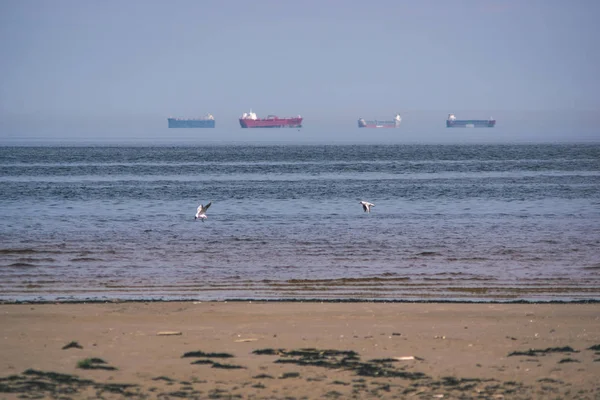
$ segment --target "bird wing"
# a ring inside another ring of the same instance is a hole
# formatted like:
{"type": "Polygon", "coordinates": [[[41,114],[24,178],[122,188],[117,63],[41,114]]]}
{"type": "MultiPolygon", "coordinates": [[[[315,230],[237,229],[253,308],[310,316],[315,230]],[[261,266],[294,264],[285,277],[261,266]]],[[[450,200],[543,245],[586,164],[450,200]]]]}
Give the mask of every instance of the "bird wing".
{"type": "Polygon", "coordinates": [[[201,204],[197,209],[197,214],[201,214],[205,213],[208,208],[210,207],[211,203],[210,201],[207,205],[203,205],[201,204]]]}

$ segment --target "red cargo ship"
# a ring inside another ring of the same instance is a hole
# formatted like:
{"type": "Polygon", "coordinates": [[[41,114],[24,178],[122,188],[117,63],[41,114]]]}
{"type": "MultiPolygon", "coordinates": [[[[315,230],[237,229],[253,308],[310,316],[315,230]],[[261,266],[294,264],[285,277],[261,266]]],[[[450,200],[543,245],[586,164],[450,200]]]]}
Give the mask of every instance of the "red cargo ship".
{"type": "Polygon", "coordinates": [[[240,124],[242,128],[273,128],[292,127],[290,128],[298,127],[302,127],[302,122],[303,118],[301,116],[280,118],[274,115],[270,115],[265,118],[259,119],[256,114],[251,111],[248,113],[244,113],[239,119],[240,124]]]}

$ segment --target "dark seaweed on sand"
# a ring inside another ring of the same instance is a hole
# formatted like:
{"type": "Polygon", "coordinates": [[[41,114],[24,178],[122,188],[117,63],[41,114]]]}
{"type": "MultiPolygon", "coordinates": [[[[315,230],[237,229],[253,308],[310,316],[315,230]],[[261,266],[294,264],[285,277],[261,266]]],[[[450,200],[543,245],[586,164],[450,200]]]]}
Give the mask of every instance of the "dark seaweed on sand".
{"type": "Polygon", "coordinates": [[[578,363],[581,361],[571,358],[566,358],[562,359],[558,362],[559,364],[566,363],[578,363]]]}
{"type": "Polygon", "coordinates": [[[564,382],[563,381],[550,378],[542,378],[537,380],[539,381],[537,382],[544,383],[562,384],[564,384],[564,382]]]}
{"type": "Polygon", "coordinates": [[[168,382],[174,382],[174,380],[168,377],[164,376],[159,376],[151,379],[155,381],[160,381],[162,380],[168,382]]]}
{"type": "Polygon", "coordinates": [[[106,392],[113,394],[121,395],[126,398],[144,398],[137,391],[139,385],[129,384],[105,383],[100,383],[87,379],[82,379],[74,375],[28,369],[19,375],[14,375],[4,378],[0,378],[0,393],[23,393],[25,398],[79,398],[84,390],[94,389],[98,398],[103,398],[102,394],[106,392]]]}
{"type": "Polygon", "coordinates": [[[265,349],[261,349],[255,350],[251,353],[258,355],[277,355],[281,354],[286,351],[283,349],[274,349],[269,348],[265,349]]]}
{"type": "Polygon", "coordinates": [[[112,370],[116,370],[117,368],[107,365],[106,366],[107,362],[102,359],[98,358],[86,358],[88,359],[81,360],[77,363],[77,367],[83,369],[93,369],[112,370]]]}
{"type": "Polygon", "coordinates": [[[389,358],[384,358],[382,359],[373,359],[369,361],[370,363],[381,364],[394,363],[399,361],[397,359],[389,358]]]}
{"type": "Polygon", "coordinates": [[[600,344],[596,344],[598,345],[594,345],[588,348],[588,350],[599,351],[600,351],[600,344]]]}
{"type": "Polygon", "coordinates": [[[508,356],[533,356],[544,355],[550,353],[579,353],[568,345],[564,347],[557,347],[542,349],[530,349],[526,351],[517,351],[509,353],[508,356]]]}
{"type": "Polygon", "coordinates": [[[354,371],[358,376],[379,377],[399,377],[407,379],[424,379],[428,378],[425,374],[418,372],[407,372],[393,368],[385,364],[382,365],[378,362],[361,362],[358,353],[353,351],[335,350],[330,349],[322,350],[311,348],[297,349],[299,350],[271,349],[261,349],[253,351],[254,354],[265,355],[277,355],[281,357],[275,361],[275,363],[288,364],[293,364],[301,366],[313,366],[331,369],[341,369],[354,371]]]}
{"type": "MultiPolygon", "coordinates": [[[[484,380],[476,378],[460,378],[451,376],[436,380],[420,372],[410,372],[399,368],[395,368],[392,362],[397,359],[377,359],[366,362],[361,361],[358,353],[352,351],[330,350],[322,350],[309,348],[295,350],[275,349],[260,349],[252,352],[258,355],[273,355],[280,356],[273,362],[283,364],[291,364],[302,366],[320,367],[330,369],[350,371],[354,372],[357,376],[371,378],[397,378],[414,381],[404,390],[403,394],[419,393],[424,390],[429,393],[433,390],[469,393],[476,389],[480,392],[482,398],[489,398],[496,395],[512,394],[524,390],[524,386],[514,382],[499,383],[493,379],[484,380]]],[[[355,397],[363,392],[373,396],[382,396],[381,391],[391,391],[391,384],[374,381],[366,381],[363,377],[353,381],[353,390],[355,397]],[[377,383],[379,386],[375,388],[371,386],[377,383]]],[[[343,381],[335,381],[336,384],[343,384],[343,381]]]]}
{"type": "Polygon", "coordinates": [[[61,348],[64,350],[72,348],[83,349],[83,345],[82,347],[78,342],[74,341],[71,341],[71,342],[61,348]]]}
{"type": "Polygon", "coordinates": [[[273,376],[266,374],[260,374],[255,376],[251,377],[254,379],[273,379],[273,376]]]}
{"type": "Polygon", "coordinates": [[[223,364],[215,362],[212,363],[212,368],[231,369],[244,369],[245,367],[237,365],[229,364],[223,364]]]}
{"type": "Polygon", "coordinates": [[[214,364],[214,361],[206,359],[201,359],[193,362],[190,364],[214,364]]]}
{"type": "Polygon", "coordinates": [[[301,375],[297,372],[287,372],[285,373],[284,373],[278,378],[281,379],[296,378],[300,376],[301,375]]]}
{"type": "Polygon", "coordinates": [[[189,357],[195,357],[214,358],[233,358],[234,356],[228,353],[206,353],[202,351],[195,351],[191,352],[186,352],[182,357],[182,358],[189,357]]]}

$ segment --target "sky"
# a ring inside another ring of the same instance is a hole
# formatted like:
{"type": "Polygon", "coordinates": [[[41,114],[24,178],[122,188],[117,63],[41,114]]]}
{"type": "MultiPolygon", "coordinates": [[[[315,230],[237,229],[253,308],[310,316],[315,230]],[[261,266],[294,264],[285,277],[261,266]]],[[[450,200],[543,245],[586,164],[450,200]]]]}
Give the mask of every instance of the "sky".
{"type": "Polygon", "coordinates": [[[466,142],[482,140],[501,141],[600,141],[597,118],[600,114],[600,0],[345,0],[205,0],[0,0],[0,144],[19,142],[129,140],[133,142],[192,141],[366,141],[466,142]],[[304,116],[303,130],[247,130],[239,128],[238,116],[251,109],[259,115],[304,116]],[[168,116],[192,117],[212,113],[217,121],[216,129],[167,129],[168,116]],[[450,112],[463,119],[495,117],[497,124],[493,129],[446,129],[444,121],[450,112]],[[402,116],[402,126],[396,130],[368,130],[356,128],[358,117],[389,119],[398,111],[402,116]]]}

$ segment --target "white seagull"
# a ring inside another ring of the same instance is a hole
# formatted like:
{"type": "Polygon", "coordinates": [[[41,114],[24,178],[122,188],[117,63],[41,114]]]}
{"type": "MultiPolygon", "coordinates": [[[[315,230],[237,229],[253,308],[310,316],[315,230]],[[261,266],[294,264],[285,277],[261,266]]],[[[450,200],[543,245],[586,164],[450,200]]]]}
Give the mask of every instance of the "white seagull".
{"type": "Polygon", "coordinates": [[[198,219],[202,219],[203,223],[207,217],[205,214],[208,209],[212,203],[213,202],[210,202],[205,206],[201,204],[197,209],[196,215],[195,216],[195,220],[198,219]]]}
{"type": "Polygon", "coordinates": [[[362,204],[362,205],[364,212],[370,213],[370,208],[375,206],[374,204],[366,201],[361,201],[358,203],[362,204]]]}

